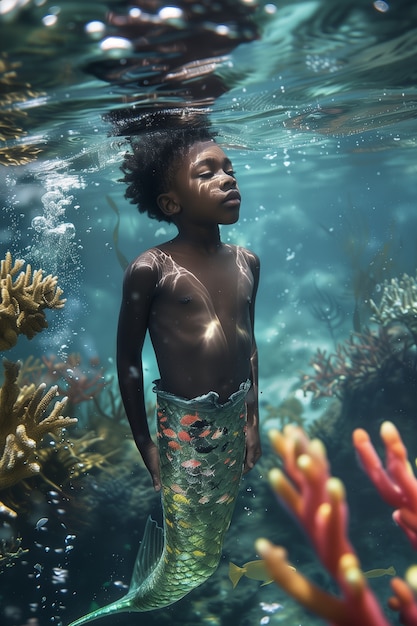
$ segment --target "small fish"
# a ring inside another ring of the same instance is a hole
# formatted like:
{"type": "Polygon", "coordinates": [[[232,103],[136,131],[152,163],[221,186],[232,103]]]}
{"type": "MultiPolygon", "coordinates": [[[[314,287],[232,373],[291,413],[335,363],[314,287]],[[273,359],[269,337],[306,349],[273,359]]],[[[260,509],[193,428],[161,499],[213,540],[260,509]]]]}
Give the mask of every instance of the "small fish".
{"type": "Polygon", "coordinates": [[[241,567],[236,565],[231,562],[229,564],[229,576],[234,589],[243,575],[254,580],[263,581],[261,586],[269,584],[274,581],[267,572],[264,561],[262,560],[249,561],[241,567]]]}
{"type": "Polygon", "coordinates": [[[165,429],[162,430],[162,431],[164,435],[165,436],[169,438],[176,438],[177,436],[176,432],[173,430],[169,428],[165,429]]]}
{"type": "Polygon", "coordinates": [[[382,568],[372,569],[365,572],[363,572],[364,577],[369,579],[370,578],[374,578],[381,577],[385,575],[392,576],[396,576],[396,572],[395,567],[391,566],[387,568],[382,568]]]}
{"type": "Polygon", "coordinates": [[[175,450],[181,450],[182,446],[177,442],[172,440],[171,439],[168,443],[169,448],[175,450]]]}
{"type": "Polygon", "coordinates": [[[200,421],[200,418],[196,415],[187,414],[183,416],[180,421],[181,425],[185,426],[189,426],[195,423],[196,421],[200,421]]]}
{"type": "Polygon", "coordinates": [[[187,442],[191,441],[191,437],[190,436],[185,430],[182,430],[178,432],[178,439],[180,439],[182,441],[187,442]]]}
{"type": "MultiPolygon", "coordinates": [[[[266,569],[264,560],[261,559],[248,562],[241,567],[236,565],[231,562],[229,564],[229,578],[231,581],[234,589],[236,586],[243,575],[250,579],[255,580],[262,581],[262,587],[273,582],[273,581],[266,569]]],[[[295,570],[294,566],[289,566],[290,569],[295,570]]]]}
{"type": "Polygon", "coordinates": [[[195,459],[190,459],[181,463],[181,466],[185,468],[186,469],[193,469],[198,467],[201,466],[201,462],[195,459]]]}

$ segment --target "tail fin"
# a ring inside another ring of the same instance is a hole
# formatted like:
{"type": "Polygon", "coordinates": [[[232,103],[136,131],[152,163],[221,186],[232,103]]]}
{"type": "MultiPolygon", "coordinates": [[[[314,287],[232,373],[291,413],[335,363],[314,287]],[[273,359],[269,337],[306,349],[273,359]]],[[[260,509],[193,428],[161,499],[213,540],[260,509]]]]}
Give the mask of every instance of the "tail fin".
{"type": "Polygon", "coordinates": [[[132,610],[131,603],[131,599],[130,594],[128,594],[119,600],[101,608],[93,611],[69,624],[69,626],[80,626],[107,615],[124,612],[128,612],[132,610]]]}
{"type": "Polygon", "coordinates": [[[229,577],[232,583],[234,589],[236,587],[239,581],[244,574],[245,573],[245,569],[238,566],[230,562],[229,565],[229,577]]]}
{"type": "Polygon", "coordinates": [[[153,570],[159,561],[163,550],[164,542],[163,530],[159,527],[155,521],[148,517],[143,537],[136,560],[128,593],[121,599],[99,609],[95,610],[71,623],[69,626],[80,626],[87,623],[110,614],[140,610],[136,607],[137,593],[141,584],[149,575],[153,570]]]}
{"type": "Polygon", "coordinates": [[[143,537],[136,559],[129,588],[129,593],[136,591],[140,585],[151,573],[161,558],[164,546],[164,536],[163,529],[149,516],[147,520],[143,537]]]}

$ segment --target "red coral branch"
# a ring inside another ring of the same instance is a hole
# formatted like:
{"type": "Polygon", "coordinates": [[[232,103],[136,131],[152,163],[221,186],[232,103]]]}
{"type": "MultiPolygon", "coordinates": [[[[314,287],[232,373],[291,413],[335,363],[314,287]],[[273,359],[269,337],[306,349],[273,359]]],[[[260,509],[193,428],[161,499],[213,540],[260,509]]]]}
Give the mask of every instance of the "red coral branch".
{"type": "Polygon", "coordinates": [[[49,358],[43,357],[43,362],[46,366],[49,377],[54,381],[63,380],[65,384],[64,386],[58,384],[58,392],[68,397],[69,403],[73,405],[88,401],[100,394],[103,389],[106,385],[103,374],[103,369],[97,369],[97,364],[91,364],[91,368],[83,368],[80,355],[76,354],[70,354],[66,361],[58,361],[58,357],[54,355],[49,358]]]}
{"type": "MultiPolygon", "coordinates": [[[[263,559],[270,574],[277,584],[304,606],[335,626],[390,626],[377,600],[368,586],[357,556],[347,536],[348,512],[344,487],[340,480],[331,476],[324,446],[319,440],[310,440],[301,428],[288,425],[282,433],[274,430],[271,434],[272,445],[282,460],[285,473],[277,468],[270,472],[270,481],[278,497],[299,522],[311,541],[317,555],[339,586],[341,597],[336,597],[324,591],[312,583],[299,572],[289,569],[285,550],[263,539],[257,540],[256,549],[263,559]]],[[[387,461],[385,470],[365,431],[358,429],[354,434],[354,445],[360,456],[363,466],[383,498],[396,508],[394,519],[401,525],[415,548],[417,544],[417,481],[411,471],[405,446],[393,424],[385,422],[380,431],[385,444],[387,461]]],[[[399,612],[401,623],[407,626],[417,626],[417,602],[414,593],[417,589],[417,565],[406,571],[405,580],[395,577],[391,583],[393,594],[389,601],[390,608],[399,612]]]]}
{"type": "Polygon", "coordinates": [[[382,499],[395,508],[393,515],[394,520],[404,531],[414,549],[417,549],[417,481],[411,469],[408,459],[407,451],[395,426],[390,422],[386,421],[381,425],[380,434],[385,446],[386,456],[386,468],[385,470],[380,459],[371,442],[367,432],[362,429],[356,429],[353,434],[353,443],[364,469],[376,488],[382,499]]]}

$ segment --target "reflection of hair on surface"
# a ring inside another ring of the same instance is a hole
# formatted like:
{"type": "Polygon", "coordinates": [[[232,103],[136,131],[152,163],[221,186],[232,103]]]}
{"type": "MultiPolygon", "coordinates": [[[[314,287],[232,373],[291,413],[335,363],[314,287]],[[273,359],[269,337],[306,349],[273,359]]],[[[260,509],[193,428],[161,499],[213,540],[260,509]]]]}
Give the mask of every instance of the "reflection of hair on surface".
{"type": "Polygon", "coordinates": [[[2,109],[2,115],[0,125],[0,164],[4,166],[13,166],[26,164],[36,159],[41,149],[31,145],[22,143],[7,146],[7,142],[13,140],[22,140],[26,134],[23,125],[27,118],[27,113],[15,106],[18,103],[23,103],[36,96],[29,83],[21,82],[18,76],[19,63],[10,61],[5,53],[0,54],[0,106],[2,109]]]}

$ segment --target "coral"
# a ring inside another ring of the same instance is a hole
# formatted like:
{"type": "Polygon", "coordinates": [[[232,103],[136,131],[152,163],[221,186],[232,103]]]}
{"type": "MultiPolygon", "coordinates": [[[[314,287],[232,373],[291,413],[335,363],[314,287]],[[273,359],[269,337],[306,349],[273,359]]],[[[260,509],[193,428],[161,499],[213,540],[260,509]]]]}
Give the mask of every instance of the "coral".
{"type": "MultiPolygon", "coordinates": [[[[46,391],[46,384],[40,384],[37,388],[34,384],[27,386],[20,387],[17,382],[20,364],[4,360],[5,378],[0,391],[0,490],[3,490],[41,471],[37,452],[45,433],[53,433],[60,432],[62,428],[77,423],[77,418],[63,417],[61,413],[67,402],[66,398],[56,402],[53,408],[47,416],[48,407],[57,394],[56,385],[46,391]]],[[[15,517],[17,513],[4,504],[0,503],[0,512],[15,517]]]]}
{"type": "Polygon", "coordinates": [[[408,364],[409,358],[410,339],[408,335],[404,335],[403,328],[393,326],[389,329],[381,325],[376,333],[368,328],[361,333],[353,333],[349,339],[342,345],[338,345],[335,354],[328,354],[324,351],[318,349],[310,362],[314,370],[314,375],[302,374],[302,388],[305,392],[309,391],[313,392],[315,398],[321,397],[332,396],[342,399],[347,392],[363,391],[375,386],[381,387],[381,382],[383,378],[395,380],[408,364]]]}
{"type": "Polygon", "coordinates": [[[41,477],[48,483],[58,490],[66,487],[68,483],[86,475],[93,470],[110,470],[112,466],[107,459],[113,455],[117,454],[118,450],[114,449],[109,450],[104,454],[91,449],[99,442],[103,441],[102,437],[95,435],[91,430],[80,437],[72,437],[67,446],[58,446],[58,438],[52,435],[53,446],[44,447],[38,450],[38,458],[42,465],[40,472],[41,477]]]}
{"type": "Polygon", "coordinates": [[[373,314],[370,320],[379,324],[377,332],[366,328],[361,332],[353,333],[349,340],[337,346],[334,355],[318,349],[311,362],[314,371],[314,375],[302,374],[302,390],[313,392],[315,398],[326,396],[334,396],[342,399],[347,392],[370,392],[377,387],[382,388],[386,383],[405,379],[411,369],[415,369],[415,346],[417,346],[417,281],[405,274],[401,279],[393,279],[385,282],[379,308],[371,298],[369,301],[373,314]]]}
{"type": "Polygon", "coordinates": [[[104,380],[104,372],[102,368],[97,369],[98,363],[90,364],[90,368],[86,368],[82,366],[82,360],[80,355],[76,353],[71,353],[65,361],[59,361],[57,356],[53,355],[48,358],[43,355],[42,360],[47,370],[47,375],[52,381],[57,382],[60,378],[65,384],[64,388],[58,383],[58,391],[62,394],[66,395],[71,406],[86,402],[94,398],[101,393],[106,384],[104,380]]]}
{"type": "Polygon", "coordinates": [[[410,468],[407,451],[395,426],[390,422],[384,422],[380,429],[380,435],[385,445],[386,459],[386,470],[384,469],[377,453],[374,448],[366,431],[362,429],[356,429],[353,434],[353,442],[364,469],[380,495],[387,503],[395,508],[393,519],[403,530],[415,550],[417,549],[417,481],[410,468]]]}
{"type": "MultiPolygon", "coordinates": [[[[259,539],[256,543],[257,551],[265,561],[268,570],[277,584],[304,606],[335,626],[390,626],[381,607],[368,586],[357,556],[348,538],[347,529],[348,510],[344,486],[340,480],[331,476],[325,448],[319,440],[310,440],[301,428],[288,425],[282,433],[277,431],[271,432],[271,442],[282,461],[284,471],[273,469],[270,473],[270,481],[278,497],[299,523],[309,538],[319,559],[339,586],[341,597],[337,597],[321,589],[310,581],[300,572],[289,569],[285,549],[274,545],[265,539],[259,539]]],[[[357,449],[361,449],[365,469],[379,485],[383,494],[398,491],[396,499],[392,498],[393,506],[401,506],[402,526],[414,529],[415,520],[414,507],[409,503],[417,501],[417,481],[411,476],[406,452],[398,433],[392,424],[385,424],[382,431],[387,453],[387,473],[382,472],[379,460],[363,431],[357,431],[354,441],[357,449]]],[[[407,626],[415,626],[417,618],[417,601],[414,595],[417,567],[413,566],[406,573],[406,581],[395,577],[390,585],[394,595],[389,601],[390,608],[399,611],[401,623],[407,626]]],[[[394,517],[399,521],[399,514],[394,517]]]]}
{"type": "Polygon", "coordinates": [[[411,333],[414,342],[417,346],[417,280],[405,274],[401,279],[393,279],[389,282],[385,282],[379,308],[371,298],[370,304],[373,311],[373,315],[372,319],[381,325],[385,325],[391,322],[399,322],[405,325],[411,333]]]}
{"type": "Polygon", "coordinates": [[[22,384],[28,385],[33,383],[38,384],[41,382],[46,382],[43,377],[45,371],[45,367],[40,358],[34,357],[33,355],[29,355],[24,361],[22,361],[19,373],[19,384],[24,385],[22,384]]]}
{"type": "Polygon", "coordinates": [[[35,270],[32,275],[31,265],[27,265],[26,270],[19,273],[25,262],[24,260],[18,259],[13,264],[11,252],[7,252],[4,260],[1,261],[0,274],[1,299],[0,306],[0,350],[7,350],[15,345],[19,334],[24,334],[28,339],[32,339],[35,335],[47,327],[47,323],[44,312],[44,308],[61,309],[65,303],[65,299],[61,299],[62,291],[57,285],[57,277],[50,275],[43,277],[43,270],[35,270]]]}

